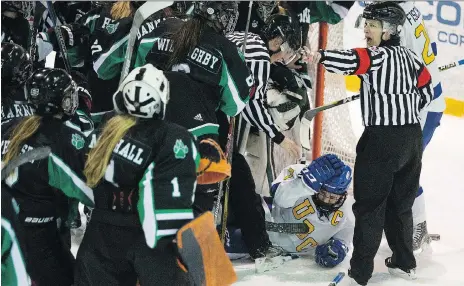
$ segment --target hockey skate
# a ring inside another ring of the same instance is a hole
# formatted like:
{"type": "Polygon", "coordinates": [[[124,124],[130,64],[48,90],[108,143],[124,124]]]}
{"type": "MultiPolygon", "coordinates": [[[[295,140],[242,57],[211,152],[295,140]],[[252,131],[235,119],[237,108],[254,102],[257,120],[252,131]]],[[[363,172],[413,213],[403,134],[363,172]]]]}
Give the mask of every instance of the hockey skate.
{"type": "Polygon", "coordinates": [[[283,256],[284,252],[282,248],[277,246],[272,246],[274,245],[270,244],[250,254],[255,261],[256,271],[258,273],[262,273],[276,268],[283,264],[287,260],[285,256],[283,256]]]}
{"type": "Polygon", "coordinates": [[[414,226],[413,233],[413,250],[414,254],[418,254],[423,252],[430,244],[432,240],[427,230],[427,225],[426,221],[423,222],[418,224],[414,226]]]}
{"type": "Polygon", "coordinates": [[[415,268],[406,270],[404,270],[398,267],[391,262],[391,257],[390,257],[385,260],[385,265],[387,266],[388,270],[391,275],[396,276],[402,278],[406,280],[413,280],[417,279],[416,272],[415,268]]]}

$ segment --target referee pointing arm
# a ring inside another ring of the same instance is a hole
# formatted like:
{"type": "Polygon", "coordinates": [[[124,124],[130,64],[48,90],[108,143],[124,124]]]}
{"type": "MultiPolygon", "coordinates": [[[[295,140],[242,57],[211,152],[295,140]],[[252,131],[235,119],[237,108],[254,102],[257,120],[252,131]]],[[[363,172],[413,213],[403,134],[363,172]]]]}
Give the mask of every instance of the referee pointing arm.
{"type": "Polygon", "coordinates": [[[356,221],[353,241],[354,247],[349,275],[359,285],[366,285],[372,274],[374,266],[374,258],[381,242],[383,229],[389,245],[393,252],[392,257],[386,259],[386,264],[391,274],[414,280],[416,263],[413,253],[412,244],[412,233],[413,229],[412,208],[419,184],[422,155],[422,133],[419,121],[419,112],[429,104],[434,96],[430,73],[413,52],[400,45],[399,28],[405,22],[405,12],[394,2],[378,2],[367,6],[362,14],[366,21],[364,29],[368,48],[359,48],[351,50],[321,50],[313,55],[313,60],[324,65],[327,71],[344,75],[355,74],[361,78],[361,109],[365,129],[357,145],[354,178],[354,201],[353,210],[356,221]]]}

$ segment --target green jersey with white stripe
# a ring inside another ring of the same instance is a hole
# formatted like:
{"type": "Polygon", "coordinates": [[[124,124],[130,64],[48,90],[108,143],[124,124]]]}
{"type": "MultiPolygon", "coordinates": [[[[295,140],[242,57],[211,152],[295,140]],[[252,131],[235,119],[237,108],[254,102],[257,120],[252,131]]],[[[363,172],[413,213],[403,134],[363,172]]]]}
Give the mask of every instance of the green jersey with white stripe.
{"type": "MultiPolygon", "coordinates": [[[[93,69],[97,74],[99,79],[108,80],[116,77],[119,79],[125,56],[125,52],[129,33],[132,23],[132,16],[116,20],[113,19],[110,13],[112,5],[105,5],[91,11],[80,19],[81,24],[89,29],[89,37],[90,51],[93,69]]],[[[89,47],[80,47],[87,49],[89,47]]]]}
{"type": "MultiPolygon", "coordinates": [[[[24,164],[17,168],[4,182],[14,190],[15,198],[21,206],[20,216],[37,218],[42,217],[52,218],[56,217],[56,208],[55,204],[57,192],[61,192],[68,197],[77,199],[87,206],[94,206],[93,191],[86,186],[82,172],[85,161],[86,137],[78,130],[70,128],[61,120],[44,116],[37,131],[21,146],[20,154],[42,146],[48,146],[52,149],[48,158],[24,164]]],[[[19,118],[11,120],[2,124],[2,159],[8,150],[10,142],[10,136],[14,129],[23,119],[19,118]]]]}
{"type": "MultiPolygon", "coordinates": [[[[193,219],[192,205],[196,186],[196,172],[199,162],[199,156],[195,140],[189,131],[178,125],[166,121],[149,119],[138,119],[137,124],[130,129],[114,148],[103,179],[94,189],[95,199],[95,209],[105,211],[109,220],[114,219],[113,225],[120,225],[118,219],[123,214],[129,216],[137,216],[145,235],[148,247],[154,248],[159,238],[175,235],[178,229],[188,222],[193,219]]],[[[97,130],[91,137],[90,148],[94,147],[101,130],[97,130]]],[[[106,123],[102,122],[102,126],[106,123]]]]}
{"type": "Polygon", "coordinates": [[[31,283],[26,268],[23,252],[25,248],[24,243],[22,243],[22,236],[21,226],[17,217],[19,209],[17,203],[7,190],[8,187],[2,183],[1,202],[2,215],[1,218],[1,258],[2,264],[1,269],[2,285],[9,286],[13,286],[30,285],[31,283]]]}
{"type": "MultiPolygon", "coordinates": [[[[192,47],[182,63],[177,64],[171,68],[168,68],[169,57],[174,46],[169,34],[176,33],[184,22],[176,18],[168,18],[152,29],[141,29],[146,32],[136,39],[136,49],[135,68],[150,63],[162,70],[169,70],[186,73],[193,79],[208,86],[212,90],[212,94],[201,94],[197,96],[215,100],[216,108],[221,110],[229,116],[235,116],[241,112],[253,93],[253,78],[245,62],[242,54],[235,45],[209,27],[204,28],[197,46],[192,47]]],[[[180,83],[187,90],[190,86],[180,83]]]]}

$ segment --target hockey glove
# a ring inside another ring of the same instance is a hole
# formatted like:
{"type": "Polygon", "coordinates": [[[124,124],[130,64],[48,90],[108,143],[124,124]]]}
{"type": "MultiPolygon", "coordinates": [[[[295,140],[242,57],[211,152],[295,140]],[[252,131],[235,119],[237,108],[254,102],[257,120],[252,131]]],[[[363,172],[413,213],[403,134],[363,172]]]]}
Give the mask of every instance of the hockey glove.
{"type": "Polygon", "coordinates": [[[299,175],[307,186],[312,189],[316,192],[319,192],[321,186],[327,182],[331,178],[336,174],[336,172],[332,165],[326,157],[327,156],[323,156],[311,162],[311,164],[302,170],[299,175]]]}
{"type": "Polygon", "coordinates": [[[326,244],[320,245],[316,247],[316,263],[323,267],[332,268],[339,264],[343,261],[345,257],[348,252],[348,248],[342,241],[335,239],[330,239],[326,244]]]}
{"type": "Polygon", "coordinates": [[[230,177],[231,175],[231,165],[228,163],[224,153],[218,143],[214,140],[210,138],[200,140],[199,147],[199,152],[201,157],[200,161],[200,165],[197,171],[197,183],[202,185],[205,184],[211,184],[218,183],[230,177]]]}

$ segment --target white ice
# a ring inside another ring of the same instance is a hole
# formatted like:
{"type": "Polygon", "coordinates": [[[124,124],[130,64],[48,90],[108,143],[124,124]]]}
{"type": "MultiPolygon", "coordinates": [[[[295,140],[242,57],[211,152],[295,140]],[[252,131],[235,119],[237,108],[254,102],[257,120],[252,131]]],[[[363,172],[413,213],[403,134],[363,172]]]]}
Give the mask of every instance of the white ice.
{"type": "MultiPolygon", "coordinates": [[[[390,276],[384,264],[384,259],[390,256],[391,252],[384,238],[376,257],[374,273],[368,285],[403,286],[417,285],[464,286],[463,264],[464,258],[464,231],[459,220],[464,217],[460,212],[464,205],[463,201],[464,187],[464,118],[460,118],[444,115],[441,123],[424,154],[421,180],[426,201],[428,229],[430,233],[437,233],[441,235],[441,240],[437,242],[432,242],[431,248],[417,257],[417,273],[418,279],[414,281],[408,281],[390,276]]],[[[254,273],[254,264],[242,262],[233,262],[239,279],[236,285],[264,285],[268,286],[277,285],[302,285],[327,286],[339,271],[346,272],[349,266],[349,255],[342,264],[338,267],[328,270],[319,267],[310,259],[302,258],[290,261],[272,271],[260,274],[254,273]]],[[[342,286],[347,285],[348,281],[347,275],[339,285],[342,286]]]]}
{"type": "MultiPolygon", "coordinates": [[[[460,118],[444,115],[441,124],[424,154],[421,181],[426,199],[428,228],[430,233],[437,233],[441,235],[441,240],[437,242],[432,242],[431,248],[419,256],[417,260],[417,271],[418,279],[414,281],[408,281],[390,276],[384,264],[384,259],[389,257],[391,253],[384,239],[375,260],[375,267],[373,276],[368,285],[395,286],[410,286],[414,285],[429,286],[433,285],[446,286],[464,286],[464,280],[463,266],[464,260],[464,231],[460,223],[463,216],[460,212],[463,205],[464,183],[464,118],[460,118]]],[[[342,264],[338,267],[328,270],[319,267],[311,259],[303,258],[290,261],[272,271],[256,275],[254,264],[248,261],[234,262],[234,266],[239,280],[235,285],[243,286],[248,285],[252,286],[263,285],[269,286],[278,285],[300,285],[327,286],[339,271],[347,272],[350,256],[347,256],[342,264]]],[[[83,227],[74,231],[72,251],[75,255],[83,233],[83,227]]],[[[342,286],[347,285],[348,281],[347,275],[339,285],[342,286]]],[[[353,199],[350,196],[348,203],[352,203],[353,199]]],[[[84,224],[85,218],[81,217],[84,224]]]]}

